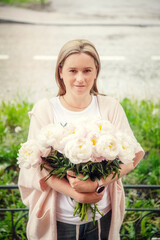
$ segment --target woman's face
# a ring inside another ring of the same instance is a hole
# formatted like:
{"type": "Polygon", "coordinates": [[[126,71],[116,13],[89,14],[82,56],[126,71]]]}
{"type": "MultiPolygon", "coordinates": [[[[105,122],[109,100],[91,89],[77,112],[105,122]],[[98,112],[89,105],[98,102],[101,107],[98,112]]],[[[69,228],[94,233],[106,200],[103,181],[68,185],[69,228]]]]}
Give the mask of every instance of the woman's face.
{"type": "Polygon", "coordinates": [[[63,80],[64,84],[66,88],[66,94],[82,95],[89,94],[90,94],[90,90],[91,90],[97,75],[97,70],[95,65],[94,58],[87,54],[83,53],[76,53],[67,57],[62,68],[59,69],[60,75],[60,76],[63,80]]]}

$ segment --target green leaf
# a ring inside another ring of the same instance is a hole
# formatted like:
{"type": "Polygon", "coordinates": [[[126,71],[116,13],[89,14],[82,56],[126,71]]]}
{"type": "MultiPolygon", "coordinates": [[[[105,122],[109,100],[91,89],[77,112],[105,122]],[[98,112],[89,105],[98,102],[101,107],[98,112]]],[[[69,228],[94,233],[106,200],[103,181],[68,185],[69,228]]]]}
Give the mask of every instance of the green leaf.
{"type": "Polygon", "coordinates": [[[88,178],[89,180],[89,175],[87,175],[81,178],[79,178],[79,180],[86,181],[88,178]]]}

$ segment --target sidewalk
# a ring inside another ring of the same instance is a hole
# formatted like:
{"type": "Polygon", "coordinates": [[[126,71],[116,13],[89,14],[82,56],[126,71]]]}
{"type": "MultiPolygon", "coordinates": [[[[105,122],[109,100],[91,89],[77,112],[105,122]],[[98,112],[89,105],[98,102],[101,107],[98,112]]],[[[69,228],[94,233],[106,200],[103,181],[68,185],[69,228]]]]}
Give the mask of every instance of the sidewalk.
{"type": "MultiPolygon", "coordinates": [[[[6,6],[1,6],[0,9],[0,21],[5,22],[21,23],[49,25],[68,24],[75,22],[75,17],[73,16],[68,15],[60,13],[54,12],[44,12],[21,8],[6,6]]],[[[76,17],[76,22],[83,22],[83,19],[78,17],[76,17]]]]}
{"type": "MultiPolygon", "coordinates": [[[[132,6],[125,6],[125,4],[113,5],[104,2],[106,1],[101,1],[104,5],[97,4],[97,10],[95,6],[89,9],[89,5],[85,7],[88,8],[88,13],[86,9],[83,9],[83,0],[82,2],[82,6],[79,10],[77,5],[65,5],[65,2],[63,8],[63,1],[61,1],[61,5],[58,5],[55,0],[56,9],[47,12],[43,10],[41,11],[32,10],[24,8],[13,7],[5,5],[0,5],[0,22],[32,24],[47,25],[111,25],[124,26],[122,25],[137,26],[160,26],[160,14],[157,12],[160,12],[160,3],[158,6],[158,1],[155,0],[157,6],[152,6],[151,4],[152,8],[148,5],[141,9],[137,2],[132,6]]],[[[120,0],[121,3],[126,0],[120,0]]]]}

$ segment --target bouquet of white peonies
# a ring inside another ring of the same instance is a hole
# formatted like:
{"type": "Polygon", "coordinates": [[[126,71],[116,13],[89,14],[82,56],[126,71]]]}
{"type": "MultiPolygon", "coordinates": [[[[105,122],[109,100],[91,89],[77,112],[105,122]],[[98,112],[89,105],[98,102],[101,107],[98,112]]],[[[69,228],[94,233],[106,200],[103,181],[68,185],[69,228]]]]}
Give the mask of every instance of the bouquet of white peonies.
{"type": "MultiPolygon", "coordinates": [[[[126,164],[132,162],[135,155],[138,144],[134,137],[128,135],[127,133],[119,131],[107,120],[95,119],[87,119],[89,118],[65,124],[58,123],[54,124],[50,124],[42,128],[36,139],[26,141],[28,142],[22,144],[18,154],[18,163],[20,168],[24,167],[26,168],[35,167],[39,164],[41,171],[44,167],[49,173],[49,174],[46,180],[53,175],[62,178],[66,177],[68,169],[74,172],[76,176],[83,175],[80,179],[84,181],[90,179],[93,181],[98,180],[102,177],[105,178],[111,174],[113,174],[113,179],[117,174],[119,177],[120,171],[120,163],[126,164]]],[[[97,210],[100,213],[96,204],[92,205],[83,203],[78,203],[73,214],[74,216],[77,212],[82,222],[85,218],[88,222],[87,213],[89,208],[93,213],[93,222],[95,222],[95,215],[97,210]]]]}

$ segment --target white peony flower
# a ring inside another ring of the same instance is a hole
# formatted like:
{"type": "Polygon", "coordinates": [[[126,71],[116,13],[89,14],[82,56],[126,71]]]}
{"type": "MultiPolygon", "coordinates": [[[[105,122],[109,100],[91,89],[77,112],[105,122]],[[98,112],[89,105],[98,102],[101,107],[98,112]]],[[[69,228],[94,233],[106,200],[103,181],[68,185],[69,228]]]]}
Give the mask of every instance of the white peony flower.
{"type": "Polygon", "coordinates": [[[63,137],[66,137],[70,135],[75,134],[76,125],[72,123],[67,123],[63,128],[63,137]]]}
{"type": "Polygon", "coordinates": [[[53,148],[54,149],[59,150],[61,148],[60,143],[61,138],[62,140],[63,134],[63,126],[60,124],[50,124],[42,128],[37,138],[37,140],[39,144],[41,147],[42,149],[43,147],[47,148],[52,146],[53,148]]]}
{"type": "Polygon", "coordinates": [[[102,135],[102,133],[106,133],[110,132],[114,130],[114,128],[113,124],[110,124],[112,123],[106,120],[103,120],[100,119],[94,123],[98,126],[98,128],[101,133],[102,135]]]}
{"type": "Polygon", "coordinates": [[[61,139],[60,144],[64,150],[66,144],[70,141],[75,139],[76,138],[82,138],[86,136],[86,131],[84,127],[82,127],[84,126],[80,124],[76,125],[73,123],[68,123],[64,128],[63,138],[61,139]]]}
{"type": "Polygon", "coordinates": [[[93,147],[96,146],[97,143],[99,139],[100,135],[100,133],[96,131],[92,131],[88,133],[87,137],[92,143],[93,147]]]}
{"type": "Polygon", "coordinates": [[[85,128],[88,136],[95,135],[99,135],[100,134],[100,130],[98,126],[99,125],[94,124],[94,122],[90,122],[90,124],[86,124],[85,128]]]}
{"type": "Polygon", "coordinates": [[[137,147],[137,142],[133,137],[128,135],[128,134],[120,132],[119,131],[116,135],[117,139],[119,143],[119,149],[118,158],[125,164],[132,162],[132,161],[135,156],[135,151],[137,147]]]}
{"type": "Polygon", "coordinates": [[[65,147],[64,152],[65,155],[72,163],[77,164],[84,162],[86,162],[90,160],[92,153],[92,144],[90,140],[85,138],[77,138],[68,142],[65,147]]]}
{"type": "Polygon", "coordinates": [[[100,137],[100,132],[96,130],[92,130],[92,131],[88,133],[87,138],[91,141],[92,145],[92,160],[93,162],[97,160],[95,159],[99,157],[99,154],[97,154],[96,147],[98,141],[100,137]]]}
{"type": "Polygon", "coordinates": [[[74,121],[74,123],[78,128],[82,127],[81,128],[85,129],[86,134],[87,133],[90,133],[91,131],[98,132],[99,132],[99,128],[97,124],[95,123],[97,123],[97,119],[92,117],[93,118],[89,117],[88,118],[84,118],[76,119],[76,121],[74,121]]]}
{"type": "Polygon", "coordinates": [[[51,147],[47,147],[39,146],[40,151],[41,153],[41,157],[46,157],[50,154],[51,150],[51,147]]]}
{"type": "Polygon", "coordinates": [[[35,166],[41,162],[41,158],[40,157],[41,153],[37,144],[36,141],[32,140],[30,140],[25,143],[21,144],[21,147],[18,153],[18,159],[17,157],[18,163],[20,168],[24,167],[25,168],[30,168],[32,165],[33,167],[35,166]]]}
{"type": "Polygon", "coordinates": [[[117,142],[116,138],[112,135],[108,134],[109,135],[102,135],[99,139],[96,145],[96,150],[97,154],[99,157],[103,157],[107,160],[114,160],[117,156],[119,151],[117,142]]]}

